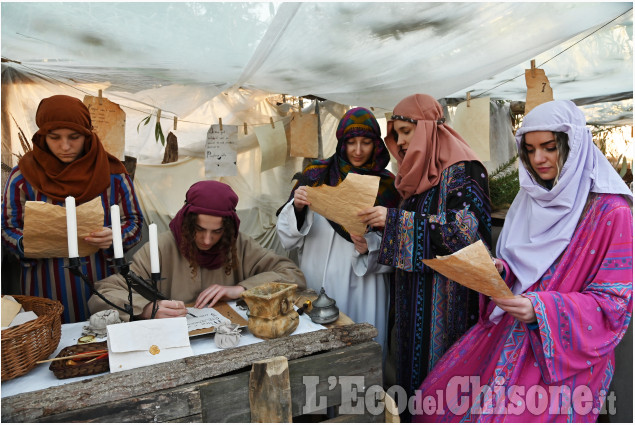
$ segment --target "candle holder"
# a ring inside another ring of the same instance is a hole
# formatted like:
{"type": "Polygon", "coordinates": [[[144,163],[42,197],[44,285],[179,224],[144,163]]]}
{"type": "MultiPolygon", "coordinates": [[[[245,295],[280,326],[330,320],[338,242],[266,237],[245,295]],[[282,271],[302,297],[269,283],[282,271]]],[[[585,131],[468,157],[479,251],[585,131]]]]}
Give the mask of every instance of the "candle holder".
{"type": "Polygon", "coordinates": [[[115,258],[112,266],[116,272],[122,275],[126,282],[128,290],[128,302],[123,308],[111,302],[95,288],[94,283],[81,271],[82,262],[79,257],[68,258],[68,266],[64,266],[74,275],[81,278],[93,294],[97,296],[109,305],[129,315],[129,321],[133,321],[133,304],[132,300],[133,290],[153,303],[151,318],[155,317],[157,309],[157,301],[168,299],[158,289],[158,282],[162,279],[159,273],[152,273],[151,277],[151,281],[147,281],[130,270],[130,263],[123,258],[115,258]]]}

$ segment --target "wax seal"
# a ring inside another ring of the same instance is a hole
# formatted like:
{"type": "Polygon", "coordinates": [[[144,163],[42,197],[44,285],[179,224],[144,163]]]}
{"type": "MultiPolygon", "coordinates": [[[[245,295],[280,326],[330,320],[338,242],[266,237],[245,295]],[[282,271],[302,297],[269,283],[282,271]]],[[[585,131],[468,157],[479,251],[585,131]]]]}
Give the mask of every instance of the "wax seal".
{"type": "Polygon", "coordinates": [[[95,339],[95,335],[86,335],[79,338],[78,341],[79,344],[84,344],[93,342],[95,339]]]}
{"type": "Polygon", "coordinates": [[[154,355],[159,354],[160,350],[158,346],[154,345],[152,345],[149,349],[150,354],[154,355]]]}

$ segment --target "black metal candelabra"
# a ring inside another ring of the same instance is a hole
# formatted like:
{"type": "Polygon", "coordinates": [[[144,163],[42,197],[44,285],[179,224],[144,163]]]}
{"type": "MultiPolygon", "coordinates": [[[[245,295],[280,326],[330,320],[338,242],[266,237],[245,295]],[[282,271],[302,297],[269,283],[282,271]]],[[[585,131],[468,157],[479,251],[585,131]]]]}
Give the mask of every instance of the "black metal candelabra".
{"type": "Polygon", "coordinates": [[[96,289],[94,284],[87,275],[82,272],[82,262],[79,257],[69,258],[68,266],[66,266],[73,275],[80,277],[90,290],[92,294],[96,295],[109,305],[129,315],[130,321],[133,321],[133,302],[132,300],[133,290],[137,293],[153,303],[151,318],[154,318],[158,309],[157,301],[168,299],[158,289],[158,283],[161,279],[160,273],[151,273],[151,282],[139,276],[130,270],[130,263],[123,258],[115,258],[112,266],[116,272],[122,275],[126,281],[128,292],[128,302],[123,308],[110,301],[96,289]]]}

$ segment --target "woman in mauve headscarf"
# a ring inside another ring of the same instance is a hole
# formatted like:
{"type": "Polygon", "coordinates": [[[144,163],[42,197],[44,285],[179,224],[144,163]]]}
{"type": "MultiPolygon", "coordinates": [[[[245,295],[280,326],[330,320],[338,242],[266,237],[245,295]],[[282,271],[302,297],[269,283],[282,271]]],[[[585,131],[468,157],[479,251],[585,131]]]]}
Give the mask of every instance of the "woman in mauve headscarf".
{"type": "Polygon", "coordinates": [[[32,151],[25,153],[9,176],[4,191],[2,206],[2,242],[6,248],[20,259],[22,295],[36,296],[59,300],[64,306],[63,323],[87,320],[90,315],[87,305],[90,292],[81,279],[69,273],[66,258],[29,258],[24,255],[23,234],[25,205],[27,201],[38,201],[64,206],[66,196],[74,196],[77,206],[99,197],[104,209],[104,227],[83,239],[86,243],[100,248],[96,253],[81,259],[84,264],[81,270],[94,282],[113,273],[108,260],[113,258],[110,206],[117,204],[120,210],[123,249],[128,250],[140,241],[143,218],[132,183],[122,162],[107,152],[93,130],[89,110],[79,99],[69,96],[57,95],[41,100],[36,113],[36,123],[39,129],[32,137],[32,151]]]}
{"type": "Polygon", "coordinates": [[[510,207],[498,243],[496,264],[515,297],[507,299],[481,297],[480,321],[450,349],[422,384],[418,404],[435,403],[435,409],[421,408],[417,420],[429,422],[513,422],[518,423],[595,422],[605,400],[615,367],[614,351],[627,329],[632,313],[632,193],[593,142],[582,111],[571,101],[561,100],[541,104],[528,113],[516,135],[521,162],[519,166],[520,191],[510,207]]]}
{"type": "MultiPolygon", "coordinates": [[[[162,233],[158,238],[159,260],[162,278],[157,287],[168,299],[157,302],[156,318],[184,317],[187,313],[185,305],[191,303],[197,308],[211,307],[221,300],[233,300],[239,298],[244,291],[269,282],[296,283],[300,289],[307,287],[301,271],[291,260],[262,247],[253,239],[239,231],[240,221],[236,212],[238,197],[229,185],[216,181],[201,181],[192,185],[186,194],[185,204],[170,223],[170,231],[162,233]]],[[[128,289],[124,278],[118,273],[96,283],[96,288],[112,302],[122,307],[128,302],[128,289]]],[[[132,259],[131,270],[145,279],[151,280],[150,244],[148,242],[136,252],[132,259]]],[[[148,319],[152,316],[153,302],[134,292],[133,297],[134,315],[141,319],[148,319]]],[[[89,302],[91,310],[99,311],[109,309],[109,305],[94,295],[89,302]]],[[[127,319],[127,314],[122,314],[122,318],[127,319]]]]}
{"type": "MultiPolygon", "coordinates": [[[[410,397],[444,352],[476,322],[478,314],[478,294],[452,281],[426,267],[421,260],[452,253],[480,239],[489,247],[491,243],[490,202],[486,169],[460,135],[446,124],[440,104],[429,95],[417,94],[405,98],[395,106],[393,118],[388,121],[386,145],[397,161],[399,166],[395,184],[403,200],[399,206],[391,208],[374,207],[359,213],[367,224],[384,230],[379,263],[396,267],[394,295],[395,305],[396,351],[397,382],[410,397]]],[[[401,414],[402,420],[408,421],[410,417],[407,410],[401,414]]]]}
{"type": "Polygon", "coordinates": [[[335,299],[339,308],[356,322],[368,322],[378,329],[377,341],[384,346],[387,334],[388,281],[392,268],[378,264],[377,259],[381,235],[372,230],[362,235],[351,234],[340,225],[327,219],[308,208],[306,187],[324,185],[335,186],[344,181],[349,173],[379,176],[380,182],[375,204],[387,207],[396,206],[400,198],[394,187],[394,176],[386,168],[391,158],[382,140],[379,126],[372,112],[367,109],[358,107],[347,111],[341,119],[336,132],[338,142],[335,153],[327,159],[314,161],[301,173],[288,201],[282,208],[277,222],[278,235],[285,249],[298,248],[300,266],[306,276],[308,286],[319,293],[323,285],[328,296],[335,299]]]}

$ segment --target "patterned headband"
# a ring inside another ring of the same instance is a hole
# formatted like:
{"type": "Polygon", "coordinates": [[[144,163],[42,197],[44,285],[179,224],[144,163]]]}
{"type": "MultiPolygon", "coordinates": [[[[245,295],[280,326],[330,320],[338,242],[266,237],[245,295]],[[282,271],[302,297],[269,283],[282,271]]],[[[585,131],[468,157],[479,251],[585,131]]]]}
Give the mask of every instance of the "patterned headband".
{"type": "MultiPolygon", "coordinates": [[[[415,124],[417,124],[417,120],[407,117],[400,115],[392,115],[390,120],[399,120],[409,122],[415,124]]],[[[435,122],[439,125],[440,125],[446,122],[445,117],[442,117],[435,122]]]]}

